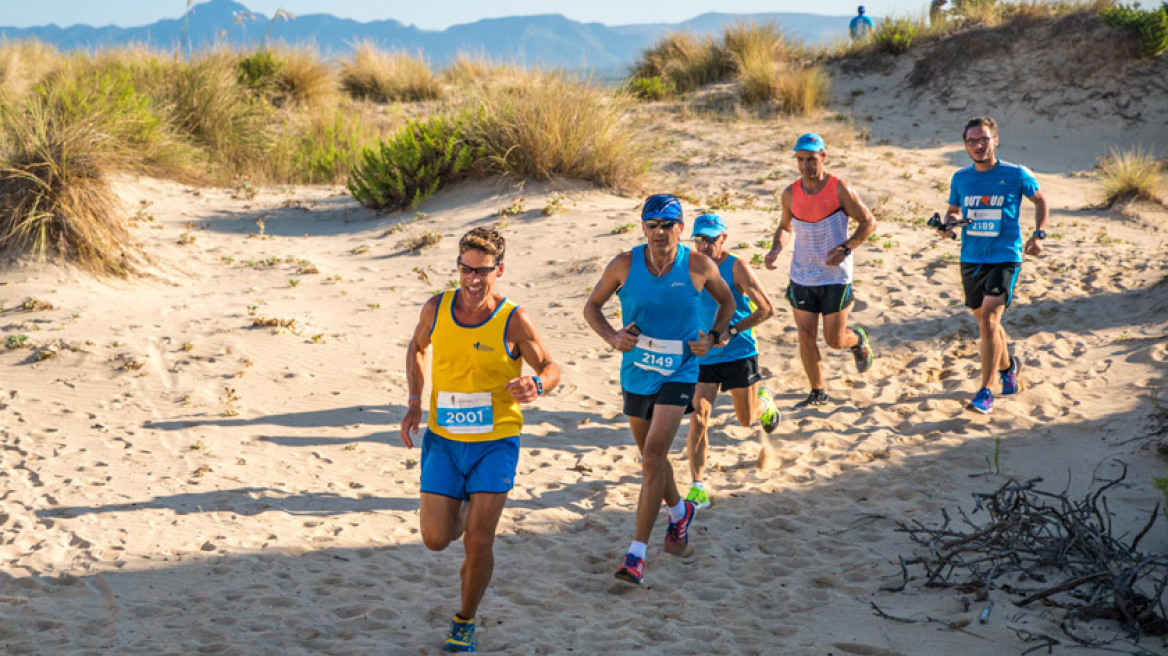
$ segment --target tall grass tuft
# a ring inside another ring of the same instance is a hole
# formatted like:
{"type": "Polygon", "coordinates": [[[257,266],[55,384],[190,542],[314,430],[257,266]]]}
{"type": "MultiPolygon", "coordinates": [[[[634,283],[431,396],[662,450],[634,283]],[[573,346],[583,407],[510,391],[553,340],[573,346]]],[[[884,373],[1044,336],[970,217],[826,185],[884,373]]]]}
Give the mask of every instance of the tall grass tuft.
{"type": "Polygon", "coordinates": [[[644,51],[632,68],[632,78],[649,78],[658,77],[682,94],[728,77],[733,71],[732,64],[721,47],[711,38],[700,38],[690,33],[677,32],[666,34],[649,49],[644,51]]]}
{"type": "Polygon", "coordinates": [[[290,104],[303,105],[319,105],[332,98],[336,91],[336,80],[333,68],[321,59],[311,47],[305,46],[298,47],[281,46],[261,49],[245,55],[237,63],[239,83],[278,107],[290,104]]]}
{"type": "Polygon", "coordinates": [[[359,114],[352,110],[332,107],[313,110],[304,120],[292,121],[285,125],[268,158],[270,168],[268,174],[269,179],[281,182],[313,184],[342,182],[359,163],[362,151],[375,143],[376,133],[362,121],[359,114]]]}
{"type": "Polygon", "coordinates": [[[29,91],[47,75],[54,70],[62,57],[54,47],[38,40],[9,41],[0,39],[0,103],[14,104],[23,99],[29,91]]]}
{"type": "Polygon", "coordinates": [[[175,62],[161,71],[166,77],[155,80],[154,93],[159,93],[170,102],[170,117],[177,129],[210,151],[217,165],[219,179],[248,174],[262,167],[265,154],[272,143],[268,125],[270,115],[267,106],[239,83],[235,56],[225,49],[198,54],[190,63],[175,62]]]}
{"type": "Polygon", "coordinates": [[[831,87],[831,77],[821,66],[812,65],[808,66],[792,66],[778,74],[776,82],[775,100],[780,111],[793,116],[807,116],[826,106],[831,87]]]}
{"type": "Polygon", "coordinates": [[[741,62],[746,61],[756,61],[764,58],[776,63],[780,63],[794,59],[798,53],[798,47],[790,42],[779,27],[773,22],[760,23],[752,22],[738,22],[727,27],[724,32],[722,49],[729,62],[742,71],[741,62]]]}
{"type": "Polygon", "coordinates": [[[1162,172],[1163,165],[1154,158],[1150,150],[1146,151],[1140,146],[1133,150],[1112,149],[1108,155],[1101,159],[1099,176],[1102,185],[1103,205],[1109,207],[1133,200],[1142,200],[1160,203],[1164,202],[1162,194],[1164,183],[1162,172]]]}
{"type": "Polygon", "coordinates": [[[108,122],[93,112],[76,120],[61,120],[56,108],[42,98],[31,98],[19,111],[9,108],[4,111],[4,122],[9,138],[0,173],[0,249],[41,258],[56,257],[95,273],[122,276],[133,273],[139,260],[113,192],[106,177],[106,167],[122,158],[102,128],[108,122]]]}
{"type": "Polygon", "coordinates": [[[375,102],[414,101],[436,99],[443,96],[443,88],[422,56],[398,52],[385,53],[368,40],[356,44],[352,58],[341,63],[341,85],[343,90],[354,98],[371,100],[375,102]]]}
{"type": "Polygon", "coordinates": [[[619,191],[635,190],[642,170],[643,156],[632,125],[624,119],[628,101],[624,96],[615,96],[590,82],[572,79],[563,74],[533,71],[509,86],[480,87],[474,101],[481,113],[473,125],[473,137],[484,145],[495,166],[504,172],[541,180],[553,177],[564,177],[584,180],[619,191]]]}

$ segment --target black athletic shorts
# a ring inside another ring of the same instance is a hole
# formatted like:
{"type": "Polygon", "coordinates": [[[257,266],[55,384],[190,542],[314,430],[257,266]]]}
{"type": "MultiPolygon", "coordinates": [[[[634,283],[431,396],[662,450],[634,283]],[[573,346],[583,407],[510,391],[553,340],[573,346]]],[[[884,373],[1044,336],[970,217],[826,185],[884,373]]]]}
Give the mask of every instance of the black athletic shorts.
{"type": "Polygon", "coordinates": [[[853,302],[851,284],[833,284],[817,286],[804,286],[790,281],[786,293],[786,298],[794,309],[826,315],[834,314],[849,307],[853,302]]]}
{"type": "Polygon", "coordinates": [[[746,358],[722,363],[706,365],[700,365],[699,374],[699,383],[721,384],[721,391],[749,387],[762,379],[759,371],[758,358],[757,354],[746,358]]]}
{"type": "Polygon", "coordinates": [[[696,383],[686,383],[672,382],[663,384],[657,393],[652,395],[645,395],[635,394],[622,389],[624,397],[624,413],[628,416],[651,420],[654,406],[659,405],[686,406],[685,415],[693,412],[694,408],[692,404],[696,383]]]}
{"type": "Polygon", "coordinates": [[[1005,295],[1005,307],[1009,306],[1013,296],[1016,283],[1021,267],[1020,263],[999,263],[993,264],[961,263],[961,270],[966,306],[972,309],[981,308],[985,296],[1000,296],[1005,295]]]}

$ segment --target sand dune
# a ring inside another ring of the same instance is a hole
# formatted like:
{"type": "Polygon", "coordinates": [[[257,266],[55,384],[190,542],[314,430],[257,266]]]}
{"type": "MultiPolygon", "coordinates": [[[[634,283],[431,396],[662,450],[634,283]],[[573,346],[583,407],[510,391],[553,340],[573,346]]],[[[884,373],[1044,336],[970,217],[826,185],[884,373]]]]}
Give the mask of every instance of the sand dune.
{"type": "MultiPolygon", "coordinates": [[[[870,373],[856,375],[847,354],[828,354],[830,405],[816,411],[786,411],[806,393],[789,310],[781,302],[788,259],[761,275],[778,315],[760,328],[761,365],[787,418],[769,441],[765,467],[758,468],[759,436],[736,425],[727,397],[716,406],[711,434],[715,506],[697,517],[694,556],[672,559],[651,543],[647,586],[635,590],[611,577],[631,534],[640,465],[620,409],[617,359],[586,327],[579,311],[607,259],[639,242],[639,232],[612,234],[613,227],[635,221],[638,202],[571,184],[472,183],[437,196],[414,214],[377,216],[333,188],[263,188],[254,200],[155,180],[122,180],[117,187],[155,268],[153,277],[130,282],[97,281],[46,265],[19,264],[0,272],[1,325],[6,335],[25,334],[33,347],[0,351],[0,643],[7,654],[433,654],[456,603],[461,544],[437,555],[424,550],[417,529],[418,451],[406,451],[396,437],[405,402],[404,349],[424,299],[453,280],[458,236],[522,197],[526,212],[504,220],[510,250],[501,288],[531,311],[564,374],[563,387],[528,410],[519,478],[501,525],[496,575],[479,618],[481,651],[514,654],[997,654],[1023,652],[1019,630],[1059,637],[1060,610],[1016,607],[998,590],[991,622],[950,629],[946,623],[975,618],[949,590],[880,591],[900,577],[897,559],[916,548],[895,527],[896,520],[936,521],[941,508],[971,508],[971,491],[991,491],[1010,478],[1041,477],[1076,494],[1128,464],[1128,483],[1109,499],[1117,526],[1142,526],[1160,495],[1150,482],[1165,469],[1152,450],[1163,427],[1145,396],[1168,372],[1168,308],[1163,207],[1134,206],[1124,214],[1093,208],[1094,180],[1075,168],[1033,165],[1054,209],[1046,255],[1027,262],[1006,325],[1025,367],[1026,390],[983,418],[963,410],[977,377],[976,323],[963,308],[955,246],[913,222],[944,206],[944,186],[964,155],[953,136],[966,116],[958,111],[909,117],[935,144],[901,144],[877,121],[872,142],[859,140],[840,122],[716,122],[646,111],[660,147],[654,167],[655,190],[671,190],[707,205],[722,198],[736,253],[750,261],[777,221],[775,194],[797,175],[788,150],[798,132],[819,129],[829,140],[829,170],[850,180],[881,219],[876,238],[858,252],[856,323],[869,329],[878,358],[870,373]],[[405,252],[399,242],[415,230],[437,230],[444,239],[418,255],[405,252]],[[566,196],[567,212],[546,217],[540,212],[554,192],[566,196]],[[875,616],[872,602],[890,614],[922,621],[904,625],[875,616]],[[45,300],[53,309],[24,311],[28,298],[45,300]],[[989,465],[1000,437],[999,474],[989,465]]],[[[1000,155],[1024,163],[1083,159],[1075,144],[1006,122],[1000,155]],[[1005,137],[1026,130],[1024,152],[1005,137]]],[[[892,91],[866,91],[855,103],[892,108],[892,91]]],[[[1164,552],[1168,530],[1161,521],[1145,540],[1149,551],[1164,552]]],[[[1066,638],[1052,653],[1110,653],[1072,648],[1066,638]]]]}

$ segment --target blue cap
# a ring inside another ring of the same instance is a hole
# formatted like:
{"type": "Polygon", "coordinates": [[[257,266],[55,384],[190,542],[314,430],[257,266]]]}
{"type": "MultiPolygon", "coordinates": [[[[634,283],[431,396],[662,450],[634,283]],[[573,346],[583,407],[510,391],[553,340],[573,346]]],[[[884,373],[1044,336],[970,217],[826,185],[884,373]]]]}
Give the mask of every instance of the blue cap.
{"type": "Polygon", "coordinates": [[[645,202],[642,209],[641,217],[643,221],[649,219],[661,219],[679,221],[683,221],[683,213],[680,200],[675,196],[668,194],[658,194],[649,197],[645,202]]]}
{"type": "Polygon", "coordinates": [[[864,6],[859,6],[858,9],[858,13],[861,14],[865,14],[866,10],[864,6]]]}
{"type": "Polygon", "coordinates": [[[714,238],[726,233],[726,226],[722,217],[716,214],[709,213],[705,213],[694,219],[692,236],[701,235],[714,238]]]}
{"type": "Polygon", "coordinates": [[[808,133],[799,137],[793,149],[795,151],[804,151],[821,152],[825,151],[825,143],[822,137],[814,133],[808,133]]]}

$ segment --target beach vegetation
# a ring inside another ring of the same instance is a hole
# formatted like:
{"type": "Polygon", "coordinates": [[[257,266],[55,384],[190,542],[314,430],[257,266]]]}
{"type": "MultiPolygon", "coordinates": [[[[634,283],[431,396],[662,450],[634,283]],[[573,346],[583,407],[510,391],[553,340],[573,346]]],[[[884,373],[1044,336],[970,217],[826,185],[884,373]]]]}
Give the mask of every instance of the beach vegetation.
{"type": "Polygon", "coordinates": [[[642,53],[639,59],[632,66],[632,80],[660,78],[665,86],[673,88],[679,93],[686,93],[727,77],[732,71],[723,48],[710,37],[699,37],[689,32],[671,32],[662,37],[650,48],[642,53]]]}
{"type": "Polygon", "coordinates": [[[412,232],[401,242],[401,246],[407,251],[416,253],[430,247],[439,244],[442,238],[442,233],[437,231],[422,231],[412,232]]]}
{"type": "Polygon", "coordinates": [[[438,99],[443,96],[443,87],[439,79],[435,76],[428,63],[420,53],[412,55],[401,51],[387,52],[380,49],[371,41],[366,40],[356,44],[352,56],[341,62],[341,88],[352,97],[382,103],[398,101],[417,101],[438,99]]]}
{"type": "Polygon", "coordinates": [[[1102,9],[1099,13],[1100,19],[1107,25],[1124,29],[1136,36],[1138,46],[1137,51],[1140,57],[1149,58],[1154,57],[1168,49],[1168,2],[1155,8],[1144,10],[1136,3],[1129,5],[1119,5],[1102,9]]]}
{"type": "Polygon", "coordinates": [[[1164,176],[1162,163],[1153,156],[1152,152],[1141,147],[1122,150],[1113,148],[1108,155],[1101,159],[1099,166],[1099,175],[1102,191],[1102,206],[1108,207],[1134,200],[1163,203],[1164,176]]]}
{"type": "Polygon", "coordinates": [[[393,136],[362,152],[359,164],[350,175],[348,187],[354,199],[369,208],[385,211],[415,208],[444,185],[463,179],[475,173],[484,158],[485,148],[468,138],[467,125],[471,118],[465,114],[450,115],[440,114],[426,119],[410,120],[393,136]]]}
{"type": "Polygon", "coordinates": [[[903,54],[909,50],[914,39],[923,28],[922,21],[906,17],[889,17],[881,20],[874,31],[872,37],[872,42],[878,50],[895,55],[903,54]]]}

